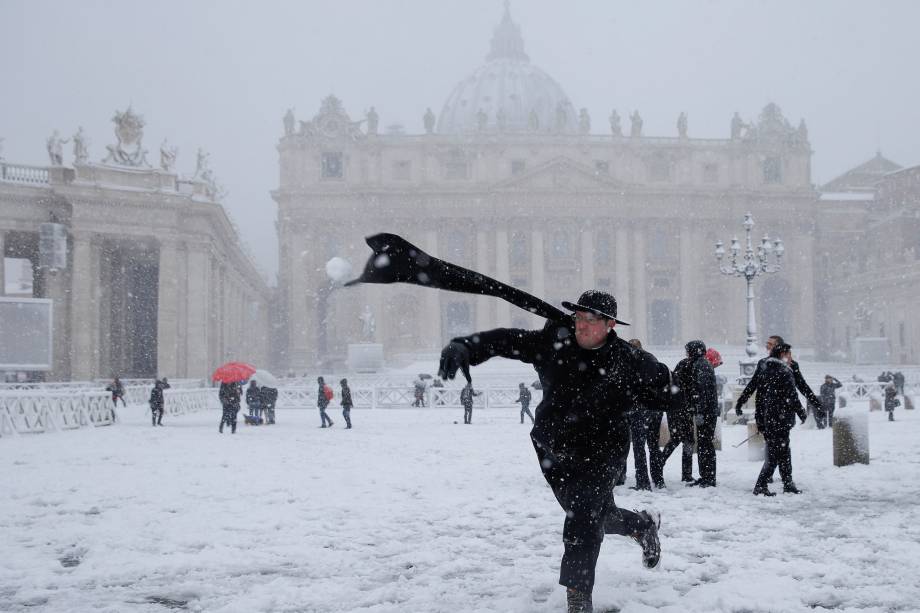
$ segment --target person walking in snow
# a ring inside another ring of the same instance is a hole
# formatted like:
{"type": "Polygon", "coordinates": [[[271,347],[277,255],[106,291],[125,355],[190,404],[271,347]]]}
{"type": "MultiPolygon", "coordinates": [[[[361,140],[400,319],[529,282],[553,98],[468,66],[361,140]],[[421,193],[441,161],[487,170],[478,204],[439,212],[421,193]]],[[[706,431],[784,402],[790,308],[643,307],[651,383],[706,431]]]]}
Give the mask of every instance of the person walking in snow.
{"type": "Polygon", "coordinates": [[[125,389],[119,377],[116,376],[111,384],[107,387],[105,389],[111,393],[113,404],[116,408],[118,400],[121,400],[124,407],[126,407],[126,403],[124,398],[125,394],[125,389]]]}
{"type": "Polygon", "coordinates": [[[900,406],[901,402],[897,397],[898,390],[893,383],[885,387],[884,409],[888,414],[888,421],[894,421],[893,413],[896,407],[900,406]]]}
{"type": "MultiPolygon", "coordinates": [[[[630,429],[630,444],[633,452],[635,479],[635,485],[629,489],[650,491],[652,487],[652,480],[650,476],[649,465],[654,467],[659,465],[661,451],[658,445],[662,412],[651,409],[654,404],[645,401],[636,403],[629,411],[627,416],[630,429]]],[[[622,474],[617,483],[624,483],[627,464],[628,449],[620,459],[620,469],[622,474]]],[[[635,338],[628,341],[631,346],[642,350],[641,340],[635,338]]],[[[664,485],[661,480],[655,480],[656,486],[660,487],[664,485]]],[[[653,467],[652,473],[656,472],[653,467]]]]}
{"type": "Polygon", "coordinates": [[[278,390],[264,385],[260,389],[260,403],[261,409],[265,416],[265,424],[270,425],[275,424],[275,408],[278,395],[278,390]]]}
{"type": "Polygon", "coordinates": [[[318,377],[317,382],[318,382],[317,403],[321,419],[321,428],[324,428],[333,426],[333,421],[327,416],[326,409],[334,396],[331,388],[325,384],[323,377],[318,377]]]}
{"type": "Polygon", "coordinates": [[[663,469],[668,459],[678,446],[682,446],[681,453],[681,482],[692,483],[696,481],[693,477],[693,449],[695,442],[693,423],[693,418],[686,397],[686,391],[689,387],[688,380],[691,358],[684,358],[675,367],[671,377],[671,393],[667,403],[670,410],[667,412],[669,439],[661,453],[658,465],[652,465],[652,479],[657,483],[664,484],[663,475],[663,469]]]}
{"type": "Polygon", "coordinates": [[[685,398],[697,429],[697,455],[700,478],[688,486],[716,487],[716,455],[714,437],[720,411],[717,397],[715,373],[711,363],[705,358],[706,346],[702,340],[696,340],[686,343],[685,350],[690,361],[684,388],[685,398]]]}
{"type": "Polygon", "coordinates": [[[514,403],[520,403],[521,407],[520,414],[520,423],[524,425],[524,418],[525,414],[531,419],[532,425],[534,422],[534,418],[529,409],[529,405],[532,397],[531,393],[522,381],[519,385],[519,397],[514,403]]]}
{"type": "Polygon", "coordinates": [[[219,391],[219,397],[222,407],[222,416],[218,431],[222,433],[225,425],[230,426],[231,430],[231,434],[235,433],[237,425],[237,415],[240,409],[242,392],[241,386],[239,382],[222,382],[219,391]]]}
{"type": "Polygon", "coordinates": [[[149,403],[151,412],[153,426],[163,426],[162,421],[164,410],[164,401],[163,390],[170,387],[166,378],[164,376],[163,380],[156,379],[149,399],[149,403]]]}
{"type": "Polygon", "coordinates": [[[340,382],[341,386],[341,402],[343,417],[346,423],[346,429],[351,429],[352,425],[350,417],[350,412],[353,407],[353,403],[351,391],[348,385],[347,379],[343,378],[340,382]]]}
{"type": "MultiPolygon", "coordinates": [[[[763,435],[767,447],[765,460],[754,487],[753,495],[775,496],[767,487],[777,466],[785,489],[783,493],[801,494],[793,481],[789,434],[797,414],[803,424],[806,420],[807,414],[799,399],[791,366],[791,346],[785,343],[778,343],[773,346],[769,357],[762,361],[756,385],[755,419],[759,432],[763,435]]],[[[742,398],[736,404],[736,414],[741,415],[742,398]]]]}

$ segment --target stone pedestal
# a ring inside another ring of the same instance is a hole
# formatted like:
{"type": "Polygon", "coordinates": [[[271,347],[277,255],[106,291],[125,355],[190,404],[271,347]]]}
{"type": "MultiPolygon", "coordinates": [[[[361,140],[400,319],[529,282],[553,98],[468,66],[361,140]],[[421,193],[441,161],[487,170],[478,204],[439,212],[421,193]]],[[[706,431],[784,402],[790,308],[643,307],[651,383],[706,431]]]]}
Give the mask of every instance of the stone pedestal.
{"type": "Polygon", "coordinates": [[[381,371],[384,365],[383,354],[383,345],[378,343],[360,343],[356,344],[349,344],[347,350],[347,361],[349,370],[359,373],[372,373],[381,371]]]}
{"type": "Polygon", "coordinates": [[[863,407],[861,411],[858,407],[850,407],[835,410],[833,429],[833,460],[835,466],[845,466],[857,463],[869,464],[869,449],[868,414],[863,407]]]}
{"type": "Polygon", "coordinates": [[[747,444],[748,448],[748,460],[751,461],[763,462],[766,457],[766,453],[765,440],[762,434],[758,432],[757,424],[753,421],[747,424],[747,433],[749,437],[747,444]]]}

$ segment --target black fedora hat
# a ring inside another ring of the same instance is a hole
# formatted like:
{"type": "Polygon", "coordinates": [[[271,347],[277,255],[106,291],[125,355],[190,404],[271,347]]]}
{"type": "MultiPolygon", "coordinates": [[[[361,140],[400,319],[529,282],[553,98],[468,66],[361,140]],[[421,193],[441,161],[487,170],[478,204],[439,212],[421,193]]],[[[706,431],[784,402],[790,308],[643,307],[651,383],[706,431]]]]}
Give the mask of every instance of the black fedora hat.
{"type": "Polygon", "coordinates": [[[597,290],[588,290],[581,295],[576,303],[564,301],[560,304],[565,308],[572,311],[583,311],[592,313],[605,318],[614,320],[617,324],[624,325],[631,325],[627,322],[617,319],[617,304],[615,298],[609,293],[597,290]]]}

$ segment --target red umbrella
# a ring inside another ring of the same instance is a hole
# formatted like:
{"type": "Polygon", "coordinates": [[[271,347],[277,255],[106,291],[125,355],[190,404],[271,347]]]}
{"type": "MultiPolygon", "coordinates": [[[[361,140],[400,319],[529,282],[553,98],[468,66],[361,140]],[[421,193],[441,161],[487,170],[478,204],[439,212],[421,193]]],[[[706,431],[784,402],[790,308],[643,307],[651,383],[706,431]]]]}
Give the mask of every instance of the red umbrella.
{"type": "Polygon", "coordinates": [[[217,369],[212,376],[212,381],[219,381],[227,383],[244,381],[248,379],[255,373],[256,369],[252,366],[246,363],[240,362],[228,362],[217,369]]]}

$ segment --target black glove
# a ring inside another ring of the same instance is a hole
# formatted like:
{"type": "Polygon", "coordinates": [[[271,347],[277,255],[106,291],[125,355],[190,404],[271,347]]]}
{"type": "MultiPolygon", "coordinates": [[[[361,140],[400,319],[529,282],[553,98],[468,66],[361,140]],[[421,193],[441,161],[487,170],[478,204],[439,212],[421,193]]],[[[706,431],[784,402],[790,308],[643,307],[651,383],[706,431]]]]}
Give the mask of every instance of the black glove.
{"type": "Polygon", "coordinates": [[[470,353],[468,348],[460,342],[451,342],[442,350],[439,367],[438,376],[444,380],[453,379],[459,368],[468,382],[471,382],[470,369],[470,353]]]}
{"type": "Polygon", "coordinates": [[[804,424],[807,418],[807,413],[803,412],[799,413],[800,422],[803,424],[804,424]]]}
{"type": "Polygon", "coordinates": [[[736,416],[740,416],[739,417],[743,415],[743,411],[741,407],[740,406],[736,406],[735,408],[735,412],[736,416]]]}

